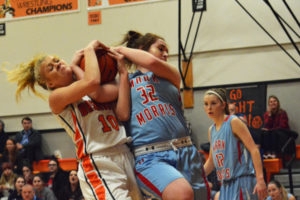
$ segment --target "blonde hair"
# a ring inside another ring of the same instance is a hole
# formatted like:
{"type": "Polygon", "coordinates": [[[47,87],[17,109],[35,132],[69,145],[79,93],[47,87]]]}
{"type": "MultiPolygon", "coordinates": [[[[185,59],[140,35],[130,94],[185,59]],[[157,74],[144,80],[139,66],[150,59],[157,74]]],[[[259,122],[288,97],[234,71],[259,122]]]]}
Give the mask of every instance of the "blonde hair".
{"type": "Polygon", "coordinates": [[[17,102],[19,101],[21,96],[21,92],[26,88],[30,89],[35,95],[44,99],[45,99],[45,95],[42,94],[36,90],[35,85],[36,83],[46,90],[48,90],[45,79],[41,76],[40,71],[41,64],[44,60],[47,55],[45,54],[39,54],[35,56],[34,57],[34,58],[28,62],[24,62],[17,65],[16,68],[10,71],[6,69],[3,68],[7,75],[7,78],[9,82],[17,82],[16,98],[17,102]]]}
{"type": "Polygon", "coordinates": [[[271,180],[268,184],[268,185],[273,184],[280,190],[281,190],[282,198],[284,200],[288,200],[288,197],[287,192],[285,188],[279,181],[275,180],[271,180]]]}

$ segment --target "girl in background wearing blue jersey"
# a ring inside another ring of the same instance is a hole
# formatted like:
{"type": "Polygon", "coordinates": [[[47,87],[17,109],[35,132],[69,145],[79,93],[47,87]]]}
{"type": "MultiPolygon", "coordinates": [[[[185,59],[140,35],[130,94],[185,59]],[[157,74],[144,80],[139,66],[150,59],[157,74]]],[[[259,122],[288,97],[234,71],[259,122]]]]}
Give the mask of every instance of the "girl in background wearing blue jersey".
{"type": "Polygon", "coordinates": [[[131,62],[135,64],[137,69],[134,73],[129,75],[131,91],[131,116],[127,124],[127,132],[130,133],[133,139],[133,148],[136,159],[135,170],[138,183],[144,194],[152,199],[175,200],[205,200],[209,198],[208,185],[205,176],[199,153],[192,143],[185,123],[179,89],[181,78],[177,69],[166,62],[168,57],[168,49],[164,40],[159,36],[149,33],[143,35],[134,31],[129,31],[123,41],[128,47],[116,47],[113,49],[126,57],[131,62]]]}
{"type": "Polygon", "coordinates": [[[265,185],[262,169],[262,165],[259,151],[254,142],[246,125],[234,115],[229,115],[225,89],[217,89],[211,89],[206,92],[204,96],[204,108],[209,118],[211,118],[215,122],[209,129],[210,150],[209,157],[204,166],[206,174],[210,174],[215,167],[216,169],[218,178],[222,183],[219,200],[243,200],[264,199],[267,195],[266,183],[265,185]]]}

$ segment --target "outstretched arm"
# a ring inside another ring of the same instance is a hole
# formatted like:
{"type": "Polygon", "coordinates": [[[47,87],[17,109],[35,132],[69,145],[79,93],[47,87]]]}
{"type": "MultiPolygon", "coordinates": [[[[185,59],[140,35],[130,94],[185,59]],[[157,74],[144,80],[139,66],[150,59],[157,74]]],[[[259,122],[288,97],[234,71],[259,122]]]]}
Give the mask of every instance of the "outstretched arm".
{"type": "Polygon", "coordinates": [[[151,71],[155,74],[160,77],[168,80],[173,84],[179,89],[180,87],[180,83],[181,79],[180,74],[175,67],[172,66],[166,62],[157,58],[151,54],[147,52],[142,50],[124,47],[120,46],[121,47],[115,47],[114,49],[118,52],[137,65],[138,65],[151,71]]]}

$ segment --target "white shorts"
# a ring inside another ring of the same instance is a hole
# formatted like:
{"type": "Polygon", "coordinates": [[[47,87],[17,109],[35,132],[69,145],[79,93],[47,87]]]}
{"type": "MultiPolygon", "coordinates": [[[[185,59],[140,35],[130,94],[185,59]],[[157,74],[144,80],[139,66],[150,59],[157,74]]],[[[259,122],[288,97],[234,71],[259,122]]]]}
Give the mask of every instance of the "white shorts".
{"type": "Polygon", "coordinates": [[[85,200],[139,200],[143,199],[140,191],[137,185],[134,172],[133,173],[134,160],[132,155],[126,144],[111,148],[100,153],[90,155],[83,158],[79,164],[78,175],[79,180],[81,189],[85,200]]]}

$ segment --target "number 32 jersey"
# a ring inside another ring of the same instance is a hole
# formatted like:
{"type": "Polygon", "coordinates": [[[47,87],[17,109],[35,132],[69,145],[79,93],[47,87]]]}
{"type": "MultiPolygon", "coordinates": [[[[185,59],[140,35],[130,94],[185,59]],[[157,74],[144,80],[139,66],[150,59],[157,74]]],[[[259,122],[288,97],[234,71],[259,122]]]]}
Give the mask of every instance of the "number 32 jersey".
{"type": "Polygon", "coordinates": [[[182,104],[179,91],[172,83],[155,75],[153,72],[149,72],[143,73],[138,71],[130,75],[131,99],[131,114],[130,119],[126,124],[127,133],[131,134],[133,141],[133,146],[135,147],[156,142],[160,142],[183,137],[188,136],[188,132],[183,115],[182,104]]]}
{"type": "Polygon", "coordinates": [[[59,121],[67,132],[71,137],[77,148],[77,158],[80,159],[89,154],[97,153],[106,151],[104,150],[117,145],[126,143],[127,141],[126,133],[124,127],[119,125],[118,121],[113,111],[112,107],[112,103],[104,104],[100,104],[93,102],[87,95],[80,100],[74,103],[67,106],[57,117],[59,121]]]}

